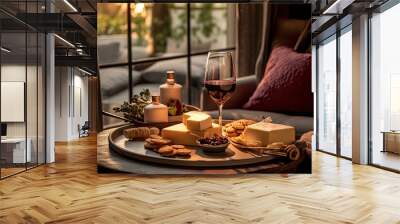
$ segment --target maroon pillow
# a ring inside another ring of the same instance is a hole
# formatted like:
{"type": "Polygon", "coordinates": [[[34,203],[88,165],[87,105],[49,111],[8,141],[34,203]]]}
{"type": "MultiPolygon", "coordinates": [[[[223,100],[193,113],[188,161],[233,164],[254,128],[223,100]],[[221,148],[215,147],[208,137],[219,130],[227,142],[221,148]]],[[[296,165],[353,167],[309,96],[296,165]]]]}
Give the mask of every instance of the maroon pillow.
{"type": "Polygon", "coordinates": [[[311,89],[311,54],[307,53],[299,53],[290,48],[281,46],[273,49],[266,67],[265,73],[263,79],[258,85],[255,91],[243,108],[247,109],[291,114],[312,115],[313,113],[313,97],[311,89]]]}

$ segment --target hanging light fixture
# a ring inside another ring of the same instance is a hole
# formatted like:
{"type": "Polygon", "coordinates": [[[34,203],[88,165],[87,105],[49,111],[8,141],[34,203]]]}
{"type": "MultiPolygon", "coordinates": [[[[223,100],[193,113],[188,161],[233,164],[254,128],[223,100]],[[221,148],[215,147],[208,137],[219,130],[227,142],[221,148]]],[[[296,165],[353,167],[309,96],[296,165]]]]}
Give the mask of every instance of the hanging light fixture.
{"type": "Polygon", "coordinates": [[[12,51],[4,47],[1,47],[1,49],[0,47],[1,51],[8,53],[9,53],[12,51]]]}
{"type": "Polygon", "coordinates": [[[76,68],[83,73],[88,75],[90,76],[94,75],[93,74],[79,67],[76,68]]]}
{"type": "Polygon", "coordinates": [[[337,0],[327,8],[322,14],[326,15],[333,14],[342,14],[344,9],[353,3],[356,0],[337,0]]]}
{"type": "Polygon", "coordinates": [[[57,34],[54,34],[54,36],[69,46],[73,48],[76,48],[76,46],[62,37],[57,34]]]}
{"type": "Polygon", "coordinates": [[[65,4],[75,12],[79,12],[78,11],[68,0],[63,0],[65,4]]]}

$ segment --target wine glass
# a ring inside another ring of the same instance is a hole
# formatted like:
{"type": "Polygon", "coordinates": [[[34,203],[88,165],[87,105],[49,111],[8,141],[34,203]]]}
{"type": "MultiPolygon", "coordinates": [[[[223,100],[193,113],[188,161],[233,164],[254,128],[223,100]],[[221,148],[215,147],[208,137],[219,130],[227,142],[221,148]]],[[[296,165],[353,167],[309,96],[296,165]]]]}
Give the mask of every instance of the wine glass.
{"type": "Polygon", "coordinates": [[[224,103],[230,99],[235,89],[236,85],[236,73],[234,68],[233,57],[233,53],[230,51],[212,51],[208,53],[206,65],[204,81],[204,86],[207,90],[208,94],[213,101],[217,104],[219,111],[219,125],[222,129],[222,111],[224,103]]]}

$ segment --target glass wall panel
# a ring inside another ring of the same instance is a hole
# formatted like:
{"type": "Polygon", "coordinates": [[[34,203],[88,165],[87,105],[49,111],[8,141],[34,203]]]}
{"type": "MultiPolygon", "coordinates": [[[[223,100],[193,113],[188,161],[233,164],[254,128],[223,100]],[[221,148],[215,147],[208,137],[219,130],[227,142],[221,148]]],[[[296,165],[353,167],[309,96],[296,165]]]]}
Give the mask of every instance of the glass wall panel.
{"type": "Polygon", "coordinates": [[[324,43],[320,44],[318,48],[318,79],[318,103],[317,101],[318,109],[318,149],[332,153],[336,153],[336,136],[337,131],[336,122],[336,98],[337,94],[336,87],[336,75],[337,77],[336,68],[336,36],[333,36],[324,43]]]}
{"type": "Polygon", "coordinates": [[[372,43],[371,50],[372,67],[371,80],[371,109],[370,113],[371,119],[371,131],[370,129],[372,144],[372,163],[378,165],[398,170],[400,170],[400,90],[400,64],[398,60],[398,55],[400,51],[400,30],[396,28],[400,19],[400,4],[399,4],[382,13],[373,15],[371,22],[372,35],[371,39],[372,43]]]}
{"type": "Polygon", "coordinates": [[[1,50],[1,100],[1,113],[2,135],[1,146],[2,168],[1,173],[3,177],[11,175],[26,169],[26,162],[31,162],[31,152],[26,140],[26,127],[25,106],[26,76],[27,72],[26,59],[27,54],[26,41],[26,32],[2,32],[1,37],[1,47],[8,50],[1,50]]]}
{"type": "MultiPolygon", "coordinates": [[[[4,22],[0,23],[0,34],[1,56],[0,60],[1,74],[1,104],[0,108],[1,112],[1,128],[0,161],[1,172],[0,177],[3,178],[36,166],[45,162],[45,68],[44,68],[46,57],[45,46],[46,42],[44,34],[6,14],[0,13],[0,16],[4,22]]],[[[44,12],[42,6],[45,1],[8,1],[6,2],[1,2],[0,7],[21,17],[29,13],[33,13],[44,12]]]]}
{"type": "Polygon", "coordinates": [[[350,158],[352,157],[352,37],[351,26],[342,31],[344,32],[340,37],[340,77],[340,145],[341,155],[350,158]]]}

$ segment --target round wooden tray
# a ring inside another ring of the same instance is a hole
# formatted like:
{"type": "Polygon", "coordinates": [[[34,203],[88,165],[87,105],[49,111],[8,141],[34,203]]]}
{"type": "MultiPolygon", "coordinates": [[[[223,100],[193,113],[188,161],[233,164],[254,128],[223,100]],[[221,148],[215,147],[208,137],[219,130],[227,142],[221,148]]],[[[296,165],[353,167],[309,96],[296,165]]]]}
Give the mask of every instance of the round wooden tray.
{"type": "Polygon", "coordinates": [[[111,132],[109,136],[109,148],[127,157],[143,161],[156,163],[176,166],[197,167],[229,167],[246,165],[269,161],[278,157],[271,155],[258,155],[254,153],[242,150],[230,144],[225,153],[204,153],[203,150],[197,147],[187,147],[193,149],[192,153],[190,158],[163,157],[157,153],[144,148],[144,141],[139,140],[137,141],[130,141],[124,137],[123,132],[124,129],[132,127],[139,127],[132,125],[128,125],[116,129],[111,132]]]}

